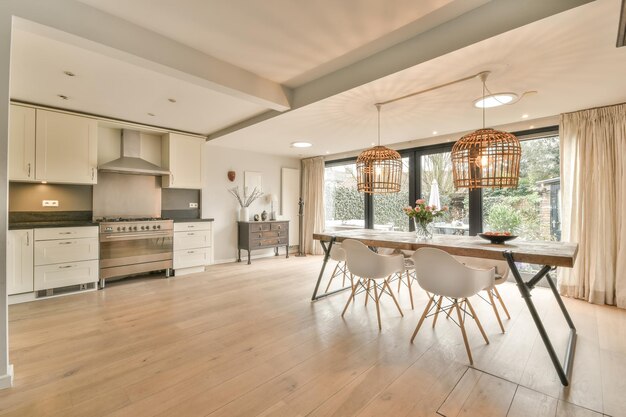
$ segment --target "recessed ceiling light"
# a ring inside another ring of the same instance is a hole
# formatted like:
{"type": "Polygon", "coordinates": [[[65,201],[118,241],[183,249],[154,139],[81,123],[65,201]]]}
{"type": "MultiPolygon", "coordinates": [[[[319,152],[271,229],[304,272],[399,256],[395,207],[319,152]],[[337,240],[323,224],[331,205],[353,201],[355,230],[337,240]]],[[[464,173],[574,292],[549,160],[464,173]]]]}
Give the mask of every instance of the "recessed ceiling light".
{"type": "Polygon", "coordinates": [[[489,95],[474,101],[474,106],[478,108],[490,108],[508,104],[514,101],[518,96],[514,93],[498,93],[489,95]]]}
{"type": "Polygon", "coordinates": [[[373,142],[372,141],[371,146],[375,146],[375,142],[373,142]]]}
{"type": "Polygon", "coordinates": [[[172,98],[168,98],[168,101],[172,103],[176,103],[177,101],[176,99],[172,98]]]}
{"type": "Polygon", "coordinates": [[[326,150],[326,154],[329,154],[331,152],[327,151],[326,150]]]}
{"type": "Polygon", "coordinates": [[[433,131],[432,133],[433,135],[437,135],[439,133],[437,131],[433,131]]]}
{"type": "Polygon", "coordinates": [[[153,113],[148,112],[147,115],[153,117],[156,115],[153,113]]]}
{"type": "Polygon", "coordinates": [[[308,142],[292,142],[291,145],[291,147],[298,148],[307,148],[312,146],[312,144],[308,142]]]}
{"type": "Polygon", "coordinates": [[[72,77],[76,76],[76,74],[70,71],[64,71],[63,73],[68,76],[71,77],[72,77]]]}
{"type": "Polygon", "coordinates": [[[69,100],[69,97],[65,95],[60,94],[56,95],[63,100],[69,100]]]}
{"type": "Polygon", "coordinates": [[[530,116],[527,114],[523,114],[521,117],[524,119],[528,118],[530,116]]]}

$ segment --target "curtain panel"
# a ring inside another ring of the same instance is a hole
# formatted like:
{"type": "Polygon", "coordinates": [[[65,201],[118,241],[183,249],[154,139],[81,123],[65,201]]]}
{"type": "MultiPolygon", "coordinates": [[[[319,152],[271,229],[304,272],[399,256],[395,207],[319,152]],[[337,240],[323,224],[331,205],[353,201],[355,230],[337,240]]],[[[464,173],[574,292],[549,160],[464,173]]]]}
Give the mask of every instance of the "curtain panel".
{"type": "Polygon", "coordinates": [[[324,194],[324,173],[325,167],[323,157],[316,157],[302,160],[302,196],[304,201],[303,234],[302,240],[304,244],[303,251],[308,254],[319,255],[323,254],[323,250],[319,241],[313,241],[313,234],[324,231],[325,217],[324,194]]]}
{"type": "Polygon", "coordinates": [[[573,269],[559,268],[559,286],[561,294],[586,300],[596,304],[608,304],[626,308],[626,218],[626,122],[626,104],[586,110],[561,115],[560,122],[562,220],[562,237],[564,241],[578,242],[580,251],[573,269]]]}

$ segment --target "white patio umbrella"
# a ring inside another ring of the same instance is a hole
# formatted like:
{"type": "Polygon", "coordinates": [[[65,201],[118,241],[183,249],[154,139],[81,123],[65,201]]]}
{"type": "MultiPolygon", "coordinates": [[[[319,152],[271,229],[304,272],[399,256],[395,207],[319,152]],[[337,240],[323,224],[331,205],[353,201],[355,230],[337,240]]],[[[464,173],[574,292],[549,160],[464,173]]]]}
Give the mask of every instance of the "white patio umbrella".
{"type": "Polygon", "coordinates": [[[430,195],[428,205],[431,206],[436,206],[439,210],[441,207],[441,205],[439,189],[438,183],[436,179],[433,179],[431,186],[430,195]]]}

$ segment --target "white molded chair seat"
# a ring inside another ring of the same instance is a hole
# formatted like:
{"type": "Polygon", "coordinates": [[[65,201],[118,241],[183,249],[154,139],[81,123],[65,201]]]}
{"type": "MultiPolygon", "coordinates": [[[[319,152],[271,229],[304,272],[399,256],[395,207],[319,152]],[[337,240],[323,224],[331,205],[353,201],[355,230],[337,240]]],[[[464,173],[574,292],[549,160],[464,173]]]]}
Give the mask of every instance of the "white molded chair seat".
{"type": "Polygon", "coordinates": [[[505,331],[498,309],[494,300],[494,298],[498,300],[507,318],[510,319],[510,315],[506,306],[496,286],[501,284],[507,281],[510,270],[507,261],[468,257],[463,257],[457,256],[455,258],[464,264],[473,268],[482,269],[491,269],[495,268],[495,281],[493,286],[485,289],[489,300],[485,300],[481,295],[481,298],[492,306],[495,315],[502,332],[503,334],[505,331]]]}
{"type": "Polygon", "coordinates": [[[415,264],[417,279],[420,286],[432,295],[416,327],[411,339],[412,343],[423,322],[431,310],[431,306],[435,308],[433,326],[435,326],[438,313],[442,311],[453,320],[450,313],[452,309],[456,310],[458,324],[462,333],[467,354],[471,365],[473,360],[465,328],[465,316],[468,315],[474,319],[486,343],[490,343],[468,298],[487,288],[493,287],[495,269],[476,269],[465,265],[446,252],[439,249],[426,247],[419,249],[411,256],[415,264]],[[441,306],[444,298],[451,301],[450,306],[441,306]]]}
{"type": "Polygon", "coordinates": [[[383,294],[388,294],[393,300],[402,317],[403,315],[402,311],[387,281],[389,277],[396,273],[402,273],[404,270],[404,257],[401,255],[382,255],[374,252],[365,245],[359,241],[351,239],[347,239],[342,242],[342,247],[345,251],[347,268],[350,273],[358,278],[357,282],[353,282],[352,291],[342,313],[342,318],[348,307],[358,293],[362,292],[366,292],[366,301],[370,296],[370,286],[373,286],[374,296],[372,297],[376,305],[376,309],[379,330],[382,328],[381,323],[379,302],[383,294]],[[361,288],[360,292],[356,291],[361,288]]]}

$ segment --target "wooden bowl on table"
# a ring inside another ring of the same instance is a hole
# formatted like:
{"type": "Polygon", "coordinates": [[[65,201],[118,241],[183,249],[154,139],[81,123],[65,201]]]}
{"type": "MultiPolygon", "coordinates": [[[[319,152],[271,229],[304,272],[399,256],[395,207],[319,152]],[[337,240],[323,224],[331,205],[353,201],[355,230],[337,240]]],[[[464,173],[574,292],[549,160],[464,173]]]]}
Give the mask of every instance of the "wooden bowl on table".
{"type": "Polygon", "coordinates": [[[513,235],[509,232],[487,232],[483,233],[480,233],[479,236],[484,239],[489,240],[493,244],[502,244],[507,241],[517,238],[517,236],[513,235]]]}

